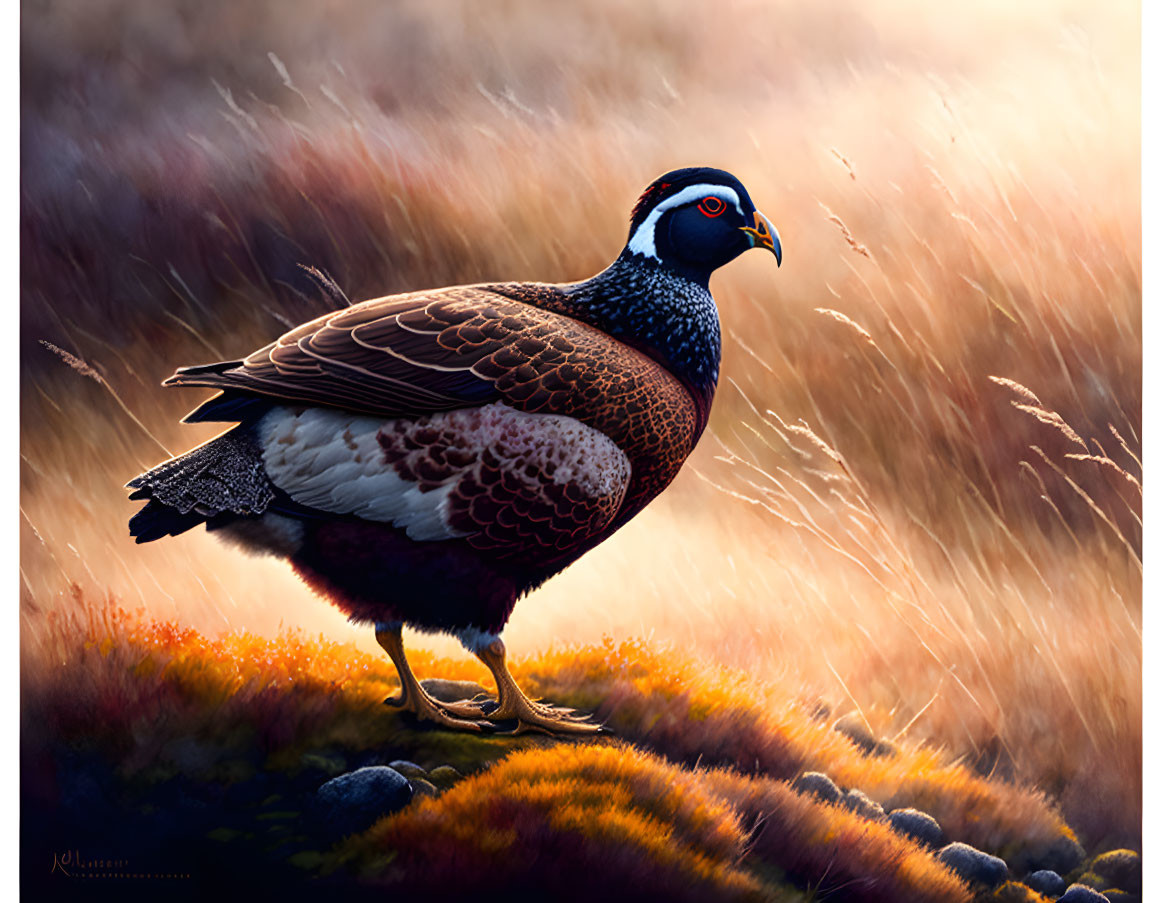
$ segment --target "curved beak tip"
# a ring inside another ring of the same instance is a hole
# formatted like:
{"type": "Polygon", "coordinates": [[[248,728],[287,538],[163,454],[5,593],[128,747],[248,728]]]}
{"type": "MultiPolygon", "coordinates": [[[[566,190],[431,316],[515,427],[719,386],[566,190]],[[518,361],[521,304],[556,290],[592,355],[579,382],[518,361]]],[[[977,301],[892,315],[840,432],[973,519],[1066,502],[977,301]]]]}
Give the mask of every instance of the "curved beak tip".
{"type": "Polygon", "coordinates": [[[770,251],[774,254],[778,266],[781,267],[782,257],[782,248],[779,234],[770,221],[758,211],[754,210],[754,225],[741,227],[749,239],[752,247],[759,247],[770,251]]]}

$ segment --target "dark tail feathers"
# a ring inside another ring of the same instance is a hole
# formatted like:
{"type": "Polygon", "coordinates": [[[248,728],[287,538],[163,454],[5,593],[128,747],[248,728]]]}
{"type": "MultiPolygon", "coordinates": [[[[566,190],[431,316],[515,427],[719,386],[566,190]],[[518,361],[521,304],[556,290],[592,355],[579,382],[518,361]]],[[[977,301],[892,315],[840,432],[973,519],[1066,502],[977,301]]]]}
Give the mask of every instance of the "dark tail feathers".
{"type": "Polygon", "coordinates": [[[174,374],[163,381],[162,386],[179,385],[198,385],[200,378],[209,375],[215,375],[242,366],[243,360],[235,360],[233,361],[225,361],[202,365],[198,365],[179,368],[174,374]]]}
{"type": "Polygon", "coordinates": [[[263,467],[260,450],[249,429],[243,427],[234,429],[184,454],[168,460],[130,481],[127,486],[135,490],[129,498],[150,500],[129,522],[130,533],[139,544],[170,535],[177,535],[212,518],[262,514],[276,494],[263,467]]]}
{"type": "MultiPolygon", "coordinates": [[[[206,521],[207,516],[193,510],[183,514],[176,509],[151,499],[147,504],[129,520],[129,531],[138,544],[148,542],[168,536],[176,536],[206,521]]],[[[141,497],[135,493],[133,497],[141,497]]]]}

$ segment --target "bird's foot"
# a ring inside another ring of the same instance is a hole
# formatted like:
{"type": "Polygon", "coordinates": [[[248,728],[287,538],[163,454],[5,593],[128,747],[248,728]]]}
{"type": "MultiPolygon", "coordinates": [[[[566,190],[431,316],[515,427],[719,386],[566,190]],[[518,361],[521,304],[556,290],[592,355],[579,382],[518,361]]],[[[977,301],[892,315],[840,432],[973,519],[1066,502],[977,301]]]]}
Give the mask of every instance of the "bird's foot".
{"type": "Polygon", "coordinates": [[[505,733],[509,735],[537,731],[549,734],[586,735],[608,732],[604,726],[593,722],[585,715],[577,715],[573,709],[532,700],[522,691],[513,678],[506,664],[506,649],[498,635],[485,645],[471,645],[472,650],[487,666],[492,673],[498,689],[499,704],[489,708],[489,703],[484,703],[488,719],[494,723],[516,721],[516,728],[505,733]]]}
{"type": "Polygon", "coordinates": [[[426,720],[448,728],[480,732],[485,729],[493,729],[496,725],[487,719],[488,715],[482,704],[470,701],[456,702],[442,702],[434,699],[421,689],[417,692],[409,693],[383,700],[385,704],[396,709],[413,713],[419,720],[426,720]]]}
{"type": "Polygon", "coordinates": [[[577,714],[574,709],[531,700],[521,694],[518,698],[508,700],[487,714],[488,719],[494,723],[515,720],[517,724],[513,730],[502,732],[506,735],[516,735],[531,732],[540,732],[549,734],[590,735],[609,731],[602,725],[591,721],[588,715],[577,714]]]}

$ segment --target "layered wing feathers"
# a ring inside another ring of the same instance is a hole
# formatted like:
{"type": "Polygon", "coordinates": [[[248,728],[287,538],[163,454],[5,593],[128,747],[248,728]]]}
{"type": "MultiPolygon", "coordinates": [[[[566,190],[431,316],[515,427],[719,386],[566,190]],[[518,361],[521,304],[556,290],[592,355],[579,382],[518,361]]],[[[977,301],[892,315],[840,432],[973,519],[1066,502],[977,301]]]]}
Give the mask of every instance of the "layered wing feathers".
{"type": "Polygon", "coordinates": [[[479,286],[377,299],[322,317],[295,329],[239,362],[181,369],[165,383],[169,385],[193,385],[251,392],[278,400],[335,407],[384,416],[409,416],[482,404],[509,394],[518,402],[530,402],[535,394],[565,390],[568,383],[553,372],[574,346],[566,337],[574,329],[594,330],[564,316],[503,297],[479,286]]]}
{"type": "Polygon", "coordinates": [[[594,327],[550,308],[563,307],[561,290],[549,285],[516,284],[461,287],[376,299],[324,316],[297,328],[241,361],[179,370],[166,384],[214,387],[224,391],[194,411],[186,420],[232,419],[240,412],[251,418],[262,408],[246,406],[245,396],[265,398],[267,406],[287,403],[336,409],[385,418],[408,418],[483,406],[498,400],[522,412],[569,416],[609,437],[632,461],[632,482],[617,518],[623,523],[671,481],[705,424],[694,399],[680,381],[652,359],[594,327]]]}

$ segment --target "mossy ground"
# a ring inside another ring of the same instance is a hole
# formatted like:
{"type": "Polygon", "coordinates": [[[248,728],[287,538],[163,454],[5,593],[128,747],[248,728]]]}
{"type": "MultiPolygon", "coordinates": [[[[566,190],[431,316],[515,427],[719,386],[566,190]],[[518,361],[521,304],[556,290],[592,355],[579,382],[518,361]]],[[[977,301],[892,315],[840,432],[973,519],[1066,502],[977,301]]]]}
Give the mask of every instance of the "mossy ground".
{"type": "MultiPolygon", "coordinates": [[[[1005,857],[1015,872],[1043,862],[1075,837],[1050,801],[1033,789],[986,778],[927,749],[902,746],[890,755],[872,756],[798,703],[744,677],[637,642],[565,648],[513,663],[516,676],[532,693],[593,710],[615,733],[583,740],[476,735],[433,729],[382,705],[395,686],[390,663],[346,646],[287,633],[275,641],[238,633],[217,639],[111,608],[92,608],[78,597],[78,617],[52,619],[24,661],[22,765],[25,880],[62,899],[84,888],[140,890],[151,883],[194,896],[260,886],[290,899],[334,888],[346,896],[392,892],[405,898],[453,898],[467,886],[503,889],[508,898],[616,898],[686,900],[970,900],[977,893],[937,863],[930,851],[852,812],[794,792],[789,783],[804,770],[822,771],[888,807],[914,806],[935,815],[949,837],[1005,857]],[[465,777],[353,836],[328,836],[315,803],[316,788],[338,773],[408,759],[427,769],[450,765],[465,777]],[[121,862],[99,878],[77,860],[121,862]],[[51,869],[71,850],[70,869],[51,869]]],[[[480,680],[475,662],[414,654],[419,674],[480,680]]],[[[1013,886],[1000,899],[1036,899],[1013,886]]]]}

